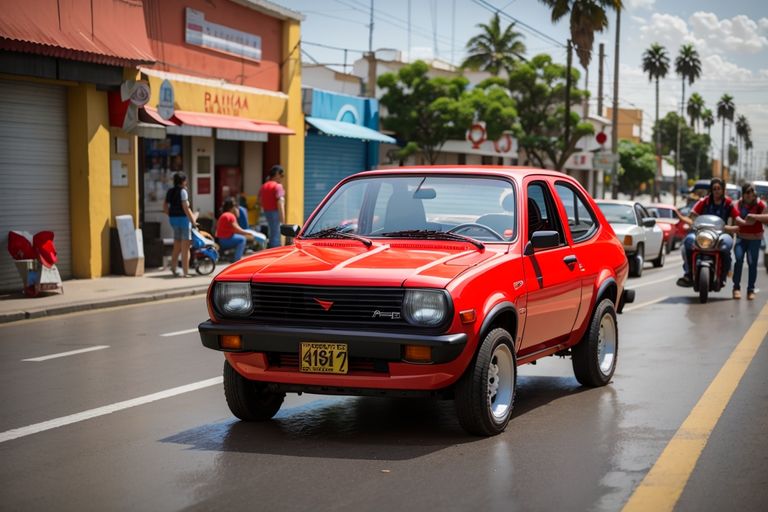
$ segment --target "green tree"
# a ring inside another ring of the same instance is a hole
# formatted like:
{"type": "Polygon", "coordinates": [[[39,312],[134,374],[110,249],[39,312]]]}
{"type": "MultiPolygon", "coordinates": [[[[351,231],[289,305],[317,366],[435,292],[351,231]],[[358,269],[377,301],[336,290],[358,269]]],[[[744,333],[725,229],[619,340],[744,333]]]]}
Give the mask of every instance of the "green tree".
{"type": "MultiPolygon", "coordinates": [[[[711,129],[715,122],[713,113],[711,109],[705,108],[702,114],[702,122],[704,127],[707,131],[707,135],[708,135],[711,141],[711,129]]],[[[711,148],[711,144],[710,142],[710,147],[708,151],[708,155],[711,160],[712,157],[711,148]]]]}
{"type": "Polygon", "coordinates": [[[636,143],[626,140],[621,140],[618,147],[620,168],[619,183],[619,188],[623,193],[630,194],[633,198],[640,188],[642,183],[646,183],[654,179],[657,165],[653,148],[650,144],[642,143],[636,143]]]}
{"type": "Polygon", "coordinates": [[[737,158],[739,165],[739,171],[743,179],[743,165],[746,159],[742,154],[743,153],[742,148],[744,148],[747,141],[751,141],[751,127],[747,118],[743,115],[739,115],[736,120],[735,123],[737,139],[737,158]]]}
{"type": "Polygon", "coordinates": [[[551,21],[556,23],[569,14],[571,40],[575,46],[577,55],[582,66],[588,68],[591,58],[595,32],[603,32],[608,25],[607,9],[619,9],[623,7],[622,0],[539,0],[551,9],[551,21]]]}
{"type": "Polygon", "coordinates": [[[732,96],[726,93],[721,98],[717,104],[717,118],[722,120],[721,154],[720,165],[722,167],[726,165],[725,158],[725,129],[726,121],[733,121],[735,113],[735,107],[732,96]]]}
{"type": "Polygon", "coordinates": [[[693,93],[688,100],[687,111],[690,121],[690,125],[693,129],[698,127],[698,123],[702,118],[705,107],[705,102],[699,93],[693,93]]]}
{"type": "MultiPolygon", "coordinates": [[[[659,124],[659,85],[660,79],[665,77],[669,70],[669,58],[665,48],[658,43],[654,43],[643,53],[642,63],[643,71],[647,73],[649,77],[649,81],[655,80],[655,125],[659,124]]],[[[657,136],[656,140],[657,172],[660,176],[661,154],[661,145],[657,136]]],[[[654,180],[653,196],[656,197],[656,184],[654,180]]]]}
{"type": "MultiPolygon", "coordinates": [[[[662,146],[662,154],[667,154],[677,148],[678,122],[681,136],[679,159],[680,166],[689,178],[694,179],[698,177],[709,177],[710,171],[705,172],[697,171],[697,160],[701,169],[706,169],[709,164],[708,155],[711,142],[710,137],[706,134],[696,134],[693,129],[686,125],[680,115],[674,112],[669,112],[657,125],[662,146]]],[[[654,128],[654,138],[657,134],[657,128],[654,128]]]]}
{"type": "Polygon", "coordinates": [[[688,44],[681,46],[678,56],[675,61],[675,70],[682,80],[682,98],[681,105],[685,105],[685,85],[686,79],[691,86],[701,75],[701,62],[698,53],[692,45],[688,44]]]}
{"type": "Polygon", "coordinates": [[[488,25],[481,23],[476,26],[481,29],[481,33],[471,38],[467,43],[466,48],[469,54],[461,65],[462,68],[486,71],[497,77],[502,70],[509,71],[517,60],[520,60],[527,50],[522,40],[523,34],[514,30],[515,23],[512,23],[502,30],[499,14],[496,12],[488,25]]]}
{"type": "MultiPolygon", "coordinates": [[[[511,71],[508,88],[512,97],[515,101],[519,118],[520,133],[518,140],[520,146],[525,152],[527,162],[543,168],[548,164],[558,170],[562,169],[569,156],[575,151],[575,145],[581,137],[595,133],[591,123],[581,122],[578,113],[570,112],[572,130],[569,141],[563,142],[563,125],[566,76],[566,66],[554,63],[549,55],[542,54],[534,57],[530,61],[518,63],[511,71]]],[[[571,96],[577,102],[587,93],[571,86],[571,96]]],[[[578,71],[572,69],[573,84],[578,82],[578,71]]]]}

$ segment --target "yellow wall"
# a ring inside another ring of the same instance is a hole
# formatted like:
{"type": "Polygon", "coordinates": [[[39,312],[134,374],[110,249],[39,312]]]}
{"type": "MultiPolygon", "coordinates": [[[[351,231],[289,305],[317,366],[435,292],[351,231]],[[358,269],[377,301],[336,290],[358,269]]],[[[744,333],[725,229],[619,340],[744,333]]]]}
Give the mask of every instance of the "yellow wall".
{"type": "Polygon", "coordinates": [[[111,206],[110,227],[116,227],[114,219],[116,215],[131,215],[134,221],[134,225],[138,227],[139,206],[138,199],[139,195],[137,171],[137,137],[126,132],[121,129],[112,127],[110,131],[110,159],[109,176],[111,187],[111,206]],[[127,186],[113,186],[111,182],[111,164],[113,160],[118,160],[127,168],[128,182],[127,186]],[[129,144],[129,152],[125,154],[118,154],[116,150],[117,138],[127,140],[129,144]]]}
{"type": "Polygon", "coordinates": [[[281,137],[280,160],[286,171],[286,179],[284,184],[286,192],[286,222],[300,224],[304,221],[304,145],[305,139],[301,92],[301,67],[299,46],[300,36],[300,25],[298,21],[289,20],[284,22],[283,31],[282,52],[285,62],[282,68],[281,80],[283,91],[289,96],[284,115],[281,120],[282,124],[295,131],[297,135],[281,137]]]}
{"type": "Polygon", "coordinates": [[[109,272],[109,231],[111,207],[110,181],[109,172],[110,142],[108,122],[107,94],[96,90],[94,85],[80,84],[68,90],[68,119],[70,186],[70,211],[72,230],[72,253],[73,275],[78,278],[90,278],[101,277],[109,272]]]}

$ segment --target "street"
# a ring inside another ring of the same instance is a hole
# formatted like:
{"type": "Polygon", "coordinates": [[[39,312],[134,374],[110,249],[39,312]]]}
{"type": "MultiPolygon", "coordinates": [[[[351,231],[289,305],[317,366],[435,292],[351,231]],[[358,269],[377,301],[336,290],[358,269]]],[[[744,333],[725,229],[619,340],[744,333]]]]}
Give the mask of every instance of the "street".
{"type": "Polygon", "coordinates": [[[289,395],[274,421],[260,424],[239,423],[228,411],[220,379],[223,360],[221,354],[202,347],[195,327],[207,317],[203,296],[0,325],[0,493],[3,510],[370,510],[622,510],[755,321],[760,336],[757,351],[717,420],[687,482],[683,480],[674,510],[766,510],[768,506],[768,385],[768,348],[765,325],[768,278],[761,266],[757,284],[765,290],[753,301],[730,299],[730,285],[702,305],[692,290],[674,286],[681,269],[679,251],[672,252],[663,268],[646,267],[642,277],[627,281],[638,297],[619,317],[619,364],[611,385],[589,390],[576,383],[569,359],[553,358],[520,368],[518,394],[511,423],[504,434],[489,438],[470,437],[459,427],[450,401],[289,395]]]}

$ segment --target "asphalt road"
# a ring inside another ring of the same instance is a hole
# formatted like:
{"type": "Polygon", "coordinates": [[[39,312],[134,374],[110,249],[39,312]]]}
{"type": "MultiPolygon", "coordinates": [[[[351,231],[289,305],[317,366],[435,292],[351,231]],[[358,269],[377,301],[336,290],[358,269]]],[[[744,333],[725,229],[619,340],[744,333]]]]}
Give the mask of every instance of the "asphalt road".
{"type": "Polygon", "coordinates": [[[620,342],[618,369],[611,385],[598,389],[581,388],[573,377],[569,359],[551,358],[521,368],[514,417],[505,434],[486,439],[467,436],[456,422],[452,402],[289,395],[274,421],[262,424],[238,423],[226,407],[220,380],[223,356],[203,348],[193,329],[207,314],[201,297],[0,325],[0,509],[5,510],[388,510],[618,511],[653,486],[652,468],[668,483],[664,467],[678,470],[687,461],[693,469],[674,490],[680,497],[666,503],[681,511],[768,511],[768,343],[761,343],[767,329],[768,277],[762,269],[759,278],[766,290],[753,301],[734,301],[724,290],[702,306],[692,292],[673,285],[680,269],[676,251],[661,270],[647,266],[642,278],[629,280],[638,297],[619,318],[620,342]],[[708,430],[692,411],[703,397],[722,397],[725,405],[708,430]],[[724,372],[735,387],[731,396],[713,383],[714,396],[707,389],[729,360],[746,367],[742,377],[724,372]],[[691,441],[690,432],[704,433],[697,453],[663,450],[691,441]],[[728,360],[738,345],[754,337],[755,354],[728,360]],[[678,431],[687,420],[695,429],[678,431]]]}

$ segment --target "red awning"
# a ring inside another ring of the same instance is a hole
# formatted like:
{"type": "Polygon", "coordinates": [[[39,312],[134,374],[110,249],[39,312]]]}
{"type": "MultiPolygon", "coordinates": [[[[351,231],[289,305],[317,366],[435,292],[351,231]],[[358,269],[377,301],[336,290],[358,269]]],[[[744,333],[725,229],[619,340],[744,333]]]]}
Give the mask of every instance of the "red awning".
{"type": "Polygon", "coordinates": [[[276,122],[261,120],[253,120],[232,116],[176,110],[173,117],[168,120],[163,119],[154,108],[146,106],[142,109],[149,121],[168,127],[182,127],[186,126],[202,128],[215,128],[221,130],[236,130],[248,132],[282,135],[295,135],[295,131],[288,128],[276,122]]]}
{"type": "Polygon", "coordinates": [[[153,123],[160,124],[166,126],[175,126],[179,124],[172,121],[163,119],[159,114],[157,110],[146,105],[143,109],[144,113],[146,114],[150,121],[155,122],[153,123]]]}
{"type": "Polygon", "coordinates": [[[155,62],[145,27],[143,4],[138,0],[104,0],[96,2],[60,2],[56,0],[24,0],[4,9],[0,21],[0,49],[117,66],[135,65],[155,62]]]}
{"type": "Polygon", "coordinates": [[[262,121],[253,121],[253,123],[257,125],[260,131],[266,133],[284,135],[295,135],[295,131],[276,122],[262,121]]]}

